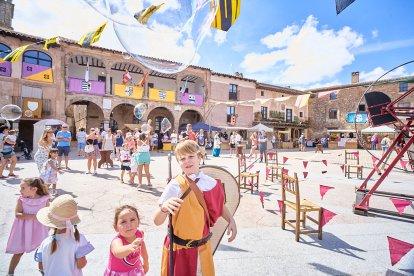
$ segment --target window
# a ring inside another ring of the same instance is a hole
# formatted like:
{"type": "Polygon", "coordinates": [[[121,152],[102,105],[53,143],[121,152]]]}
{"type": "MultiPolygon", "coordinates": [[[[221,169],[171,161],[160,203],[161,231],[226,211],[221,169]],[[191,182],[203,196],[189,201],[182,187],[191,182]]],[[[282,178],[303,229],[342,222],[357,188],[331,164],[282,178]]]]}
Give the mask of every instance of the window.
{"type": "Polygon", "coordinates": [[[230,84],[229,87],[229,100],[237,100],[237,91],[238,93],[237,89],[239,87],[235,84],[230,84]]]}
{"type": "Polygon", "coordinates": [[[261,91],[261,95],[263,98],[264,94],[264,91],[261,91]]]}
{"type": "Polygon", "coordinates": [[[337,98],[337,92],[334,92],[329,94],[329,99],[332,100],[336,100],[337,98]]]}
{"type": "Polygon", "coordinates": [[[399,92],[404,92],[408,91],[408,83],[404,82],[401,82],[399,85],[399,92]]]}
{"type": "Polygon", "coordinates": [[[337,119],[337,110],[336,108],[333,108],[329,109],[329,119],[337,119]]]}
{"type": "Polygon", "coordinates": [[[0,43],[0,58],[4,58],[5,56],[11,52],[11,48],[4,44],[0,43]]]}
{"type": "Polygon", "coordinates": [[[262,106],[261,107],[261,118],[263,119],[267,119],[268,117],[268,107],[262,106]]]}
{"type": "Polygon", "coordinates": [[[38,65],[49,67],[51,68],[52,66],[52,60],[50,56],[42,52],[33,50],[29,50],[31,51],[26,51],[23,55],[23,62],[38,65]]]}
{"type": "Polygon", "coordinates": [[[235,115],[235,106],[228,106],[227,109],[227,122],[230,123],[231,121],[231,116],[234,115],[235,115]]]}
{"type": "Polygon", "coordinates": [[[287,123],[291,123],[292,121],[292,109],[286,109],[286,121],[287,123]]]}
{"type": "Polygon", "coordinates": [[[358,112],[365,112],[366,111],[366,107],[365,104],[360,104],[358,107],[358,112]]]}
{"type": "Polygon", "coordinates": [[[299,117],[302,118],[304,117],[304,115],[302,111],[300,112],[299,113],[299,117]]]}

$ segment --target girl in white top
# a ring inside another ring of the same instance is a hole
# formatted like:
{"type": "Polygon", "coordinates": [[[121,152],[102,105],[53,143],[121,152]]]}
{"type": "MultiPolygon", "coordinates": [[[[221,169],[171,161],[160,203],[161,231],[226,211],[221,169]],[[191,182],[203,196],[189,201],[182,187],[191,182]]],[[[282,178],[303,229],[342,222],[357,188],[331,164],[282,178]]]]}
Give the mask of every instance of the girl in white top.
{"type": "Polygon", "coordinates": [[[175,129],[173,130],[172,131],[172,132],[170,136],[171,142],[171,151],[174,151],[176,146],[178,142],[178,136],[175,129]]]}
{"type": "Polygon", "coordinates": [[[47,207],[40,209],[36,216],[40,223],[53,229],[53,234],[44,240],[35,253],[35,260],[39,262],[39,266],[43,271],[44,275],[49,276],[79,276],[83,275],[82,270],[87,264],[86,255],[95,249],[86,239],[83,235],[78,232],[77,224],[81,221],[77,214],[77,204],[71,195],[66,194],[58,197],[47,207]]]}
{"type": "Polygon", "coordinates": [[[102,146],[102,150],[105,150],[114,151],[115,138],[111,131],[111,129],[109,128],[103,138],[102,146]]]}

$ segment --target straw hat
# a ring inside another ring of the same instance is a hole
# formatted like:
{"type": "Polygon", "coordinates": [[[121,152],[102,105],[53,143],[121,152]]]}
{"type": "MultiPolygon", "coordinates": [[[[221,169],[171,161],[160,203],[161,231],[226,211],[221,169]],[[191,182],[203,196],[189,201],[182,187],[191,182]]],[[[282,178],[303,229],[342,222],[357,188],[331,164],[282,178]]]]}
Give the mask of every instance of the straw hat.
{"type": "Polygon", "coordinates": [[[69,226],[78,224],[81,221],[77,213],[77,204],[71,195],[66,194],[58,197],[52,201],[50,205],[39,210],[36,216],[40,223],[44,225],[52,228],[63,229],[70,227],[69,226]]]}

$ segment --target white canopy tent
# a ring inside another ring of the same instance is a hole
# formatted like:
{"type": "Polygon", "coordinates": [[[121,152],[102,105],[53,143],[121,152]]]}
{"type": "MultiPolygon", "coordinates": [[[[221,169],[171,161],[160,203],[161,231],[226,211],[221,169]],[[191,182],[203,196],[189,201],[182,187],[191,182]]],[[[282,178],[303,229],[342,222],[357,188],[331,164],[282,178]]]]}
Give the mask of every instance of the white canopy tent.
{"type": "Polygon", "coordinates": [[[248,129],[250,131],[260,132],[260,131],[264,130],[266,132],[272,132],[274,131],[273,128],[268,127],[265,125],[260,123],[248,129]]]}
{"type": "Polygon", "coordinates": [[[37,151],[38,143],[42,135],[44,130],[46,127],[59,126],[63,125],[64,123],[63,121],[55,119],[47,119],[36,122],[33,126],[34,129],[33,134],[33,152],[35,152],[37,151]]]}
{"type": "Polygon", "coordinates": [[[366,134],[383,133],[395,133],[395,129],[384,125],[383,126],[373,127],[369,127],[361,130],[361,133],[366,134]]]}

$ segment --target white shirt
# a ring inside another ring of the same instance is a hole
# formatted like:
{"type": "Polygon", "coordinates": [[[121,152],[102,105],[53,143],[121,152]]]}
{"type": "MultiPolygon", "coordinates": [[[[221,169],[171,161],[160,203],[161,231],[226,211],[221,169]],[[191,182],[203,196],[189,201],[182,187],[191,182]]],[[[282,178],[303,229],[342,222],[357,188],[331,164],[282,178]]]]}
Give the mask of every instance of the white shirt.
{"type": "Polygon", "coordinates": [[[242,140],[242,136],[240,134],[236,134],[236,139],[235,137],[236,141],[236,144],[240,144],[242,140]]]}
{"type": "MultiPolygon", "coordinates": [[[[167,185],[165,189],[159,199],[158,202],[159,205],[163,204],[164,202],[173,197],[180,197],[183,193],[179,184],[177,180],[174,177],[167,185]]],[[[200,171],[197,175],[193,174],[188,177],[194,181],[197,177],[199,180],[196,184],[201,191],[209,191],[213,189],[217,183],[216,180],[200,171]]]]}
{"type": "Polygon", "coordinates": [[[131,159],[130,151],[128,150],[121,150],[120,153],[120,157],[121,161],[130,161],[131,159]]]}

